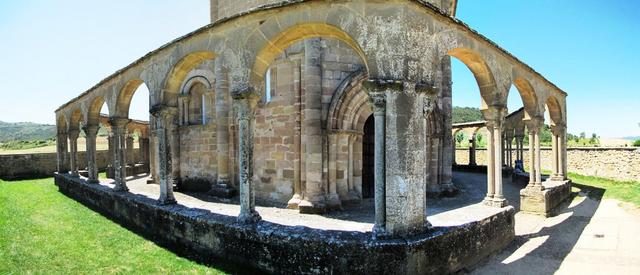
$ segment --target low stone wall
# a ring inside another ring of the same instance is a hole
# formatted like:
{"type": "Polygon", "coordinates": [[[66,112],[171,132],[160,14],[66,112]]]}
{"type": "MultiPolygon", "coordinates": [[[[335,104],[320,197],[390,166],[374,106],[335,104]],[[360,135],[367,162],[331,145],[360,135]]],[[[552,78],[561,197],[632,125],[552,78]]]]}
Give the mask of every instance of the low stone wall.
{"type": "MultiPolygon", "coordinates": [[[[144,196],[123,192],[117,193],[105,186],[86,183],[81,179],[55,174],[55,182],[61,192],[148,238],[183,255],[214,264],[231,263],[236,267],[251,268],[270,273],[405,274],[435,274],[452,273],[477,263],[484,258],[501,250],[514,239],[514,207],[505,207],[497,214],[481,220],[455,227],[435,228],[427,234],[405,239],[372,240],[371,233],[320,230],[300,226],[290,227],[263,221],[253,225],[238,224],[235,216],[227,216],[200,209],[188,208],[180,205],[160,206],[155,201],[144,196]]],[[[237,273],[250,273],[246,271],[237,273]]]]}
{"type": "MultiPolygon", "coordinates": [[[[46,177],[51,177],[57,170],[57,153],[38,153],[36,154],[24,154],[0,155],[0,179],[6,180],[23,179],[46,177]]],[[[101,172],[105,170],[109,163],[108,150],[97,151],[97,160],[98,168],[101,172]]],[[[87,165],[85,154],[85,152],[78,152],[78,158],[80,170],[84,170],[87,165]]],[[[139,149],[133,149],[137,160],[139,156],[139,149]]]]}
{"type": "MultiPolygon", "coordinates": [[[[567,150],[568,166],[568,171],[583,175],[600,177],[626,181],[640,181],[640,148],[632,148],[624,147],[622,148],[570,148],[567,150]]],[[[553,151],[549,148],[542,148],[541,152],[542,158],[542,169],[551,170],[552,162],[551,156],[553,151]]],[[[468,164],[468,149],[456,149],[456,163],[461,164],[468,164]]],[[[476,161],[478,165],[486,165],[486,149],[478,149],[476,153],[476,161]]],[[[525,167],[529,167],[529,154],[527,149],[524,153],[524,163],[525,167]]],[[[512,157],[515,159],[515,150],[512,157]]]]}

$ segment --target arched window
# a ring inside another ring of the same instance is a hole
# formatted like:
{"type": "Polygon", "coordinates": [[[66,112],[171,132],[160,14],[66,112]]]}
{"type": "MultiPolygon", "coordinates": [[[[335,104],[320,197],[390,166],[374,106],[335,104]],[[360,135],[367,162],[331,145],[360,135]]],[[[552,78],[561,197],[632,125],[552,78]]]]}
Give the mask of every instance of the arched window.
{"type": "Polygon", "coordinates": [[[206,88],[203,84],[198,82],[191,87],[189,91],[188,117],[189,125],[202,125],[206,124],[206,108],[207,110],[206,102],[207,104],[206,95],[206,88]]]}

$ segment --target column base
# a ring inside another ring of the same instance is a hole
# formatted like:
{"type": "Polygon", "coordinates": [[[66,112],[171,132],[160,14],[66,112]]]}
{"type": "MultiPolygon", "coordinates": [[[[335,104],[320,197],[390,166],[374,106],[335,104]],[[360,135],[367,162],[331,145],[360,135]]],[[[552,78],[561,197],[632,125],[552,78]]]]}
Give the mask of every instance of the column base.
{"type": "Polygon", "coordinates": [[[237,219],[239,223],[246,224],[256,223],[257,222],[261,220],[261,216],[254,210],[249,212],[244,213],[240,213],[240,214],[237,219]]]}
{"type": "Polygon", "coordinates": [[[556,181],[561,182],[567,180],[563,175],[554,175],[550,177],[546,180],[549,181],[556,181]]]}
{"type": "Polygon", "coordinates": [[[323,201],[313,202],[310,201],[306,199],[302,199],[298,205],[299,212],[303,214],[321,214],[326,213],[326,205],[323,201]]]}
{"type": "Polygon", "coordinates": [[[374,226],[372,230],[372,238],[375,240],[381,240],[389,238],[389,234],[387,233],[385,228],[384,226],[374,225],[374,226]]]}
{"type": "Polygon", "coordinates": [[[164,196],[166,197],[160,197],[158,200],[158,205],[168,205],[177,204],[177,202],[175,198],[173,197],[168,197],[164,196]]]}
{"type": "Polygon", "coordinates": [[[357,204],[361,203],[362,200],[360,196],[355,190],[352,190],[347,193],[347,199],[342,201],[343,204],[357,204]]]}
{"type": "Polygon", "coordinates": [[[326,203],[327,201],[327,210],[342,210],[342,203],[338,195],[334,193],[327,196],[326,203]]]}
{"type": "Polygon", "coordinates": [[[501,197],[485,197],[485,198],[482,203],[486,206],[500,208],[504,207],[508,205],[508,201],[505,198],[501,197]]]}
{"type": "Polygon", "coordinates": [[[485,197],[482,202],[483,205],[488,206],[493,206],[493,196],[485,196],[485,197]]]}
{"type": "Polygon", "coordinates": [[[446,197],[452,197],[457,195],[459,191],[459,189],[452,183],[445,183],[447,184],[442,184],[440,195],[446,197]]]}
{"type": "Polygon", "coordinates": [[[556,212],[555,209],[564,201],[571,197],[571,182],[567,180],[568,181],[551,181],[545,182],[545,186],[543,189],[527,188],[520,190],[520,208],[522,212],[540,215],[547,217],[553,216],[556,212]]]}
{"type": "Polygon", "coordinates": [[[298,209],[298,207],[302,199],[300,195],[298,194],[294,194],[292,198],[288,201],[287,206],[288,209],[298,209]]]}
{"type": "Polygon", "coordinates": [[[229,185],[227,181],[219,181],[215,184],[214,184],[208,192],[208,195],[216,197],[225,198],[227,199],[232,197],[236,195],[236,190],[229,185]]]}
{"type": "Polygon", "coordinates": [[[114,191],[119,192],[128,192],[129,190],[125,183],[116,183],[114,188],[113,189],[114,191]]]}
{"type": "Polygon", "coordinates": [[[535,182],[531,182],[524,188],[530,190],[541,191],[545,189],[542,183],[535,182]]]}
{"type": "Polygon", "coordinates": [[[151,178],[147,179],[146,183],[149,184],[158,184],[158,183],[153,177],[149,177],[151,178]]]}

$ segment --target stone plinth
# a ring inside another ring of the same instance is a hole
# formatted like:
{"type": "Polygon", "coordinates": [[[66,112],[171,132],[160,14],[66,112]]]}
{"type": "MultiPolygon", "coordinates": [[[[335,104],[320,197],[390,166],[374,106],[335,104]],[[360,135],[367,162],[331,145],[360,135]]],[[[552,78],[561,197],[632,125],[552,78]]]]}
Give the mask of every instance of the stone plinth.
{"type": "Polygon", "coordinates": [[[61,192],[151,240],[171,249],[212,264],[228,263],[245,271],[239,273],[256,273],[256,270],[268,273],[327,273],[346,274],[443,274],[452,273],[476,264],[488,256],[497,253],[514,239],[514,208],[491,209],[492,212],[474,221],[455,226],[433,227],[430,231],[407,238],[372,240],[371,232],[365,232],[317,229],[301,226],[287,226],[265,221],[248,224],[238,222],[235,216],[225,215],[202,209],[191,208],[180,205],[158,205],[157,200],[136,194],[124,192],[114,192],[112,188],[101,184],[87,184],[85,179],[56,174],[55,182],[61,192]]]}
{"type": "Polygon", "coordinates": [[[520,191],[520,196],[521,202],[520,207],[523,212],[540,215],[547,217],[554,215],[554,209],[564,201],[570,197],[571,193],[571,181],[567,180],[565,181],[547,181],[543,183],[544,190],[532,188],[525,188],[520,191]]]}

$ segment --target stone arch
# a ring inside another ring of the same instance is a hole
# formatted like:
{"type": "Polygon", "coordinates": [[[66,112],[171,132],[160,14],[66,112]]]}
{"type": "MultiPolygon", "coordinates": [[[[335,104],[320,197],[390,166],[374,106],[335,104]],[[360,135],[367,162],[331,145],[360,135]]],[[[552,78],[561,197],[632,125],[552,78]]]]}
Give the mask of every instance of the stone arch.
{"type": "Polygon", "coordinates": [[[117,96],[115,112],[116,116],[121,117],[129,117],[129,111],[132,98],[136,91],[140,86],[144,84],[144,80],[137,78],[127,81],[119,92],[117,96]]]}
{"type": "Polygon", "coordinates": [[[349,103],[353,101],[356,97],[360,97],[363,95],[369,97],[362,91],[361,82],[367,78],[367,74],[362,69],[354,72],[343,80],[334,93],[331,102],[327,116],[327,129],[344,129],[346,123],[340,123],[344,121],[346,110],[350,105],[349,103]]]}
{"type": "Polygon", "coordinates": [[[256,55],[249,82],[253,88],[259,88],[258,91],[263,92],[261,88],[264,82],[264,76],[270,65],[275,59],[279,55],[290,46],[301,41],[312,38],[331,38],[339,40],[350,46],[362,60],[368,70],[366,55],[358,43],[351,36],[341,29],[335,26],[324,23],[302,23],[293,26],[271,37],[267,37],[268,40],[256,55]]]}
{"type": "MultiPolygon", "coordinates": [[[[105,100],[102,96],[98,96],[92,100],[88,108],[87,112],[87,124],[90,125],[98,125],[100,122],[100,112],[102,108],[106,101],[105,100]]],[[[111,113],[110,110],[109,113],[111,113]]]]}
{"type": "Polygon", "coordinates": [[[160,101],[169,106],[176,106],[177,104],[176,100],[178,95],[181,91],[182,84],[189,73],[200,64],[207,60],[213,60],[216,56],[215,52],[207,51],[197,51],[188,54],[181,59],[170,71],[165,80],[161,98],[163,99],[160,101]]]}
{"type": "Polygon", "coordinates": [[[63,114],[58,114],[56,122],[57,126],[57,132],[60,133],[66,133],[67,129],[67,119],[65,115],[63,114]]]}
{"type": "Polygon", "coordinates": [[[518,91],[523,103],[524,109],[528,117],[533,117],[537,116],[540,112],[538,108],[538,100],[535,89],[528,80],[522,77],[518,77],[512,82],[518,91]]]}
{"type": "Polygon", "coordinates": [[[481,109],[485,109],[496,101],[496,93],[498,89],[494,75],[491,69],[483,57],[478,53],[468,48],[461,47],[449,50],[446,54],[459,60],[471,71],[475,78],[479,88],[481,97],[481,109]]]}
{"type": "Polygon", "coordinates": [[[83,117],[82,112],[80,108],[75,108],[71,113],[68,128],[69,129],[79,130],[79,129],[80,121],[81,123],[83,117]]]}
{"type": "Polygon", "coordinates": [[[560,125],[564,124],[562,106],[559,101],[555,96],[551,95],[546,101],[546,106],[549,113],[550,123],[552,125],[560,125]]]}
{"type": "Polygon", "coordinates": [[[193,85],[199,83],[203,85],[208,89],[210,90],[213,88],[211,83],[208,78],[204,77],[206,76],[197,75],[186,80],[185,84],[182,86],[182,90],[181,93],[184,94],[188,94],[193,85]]]}

